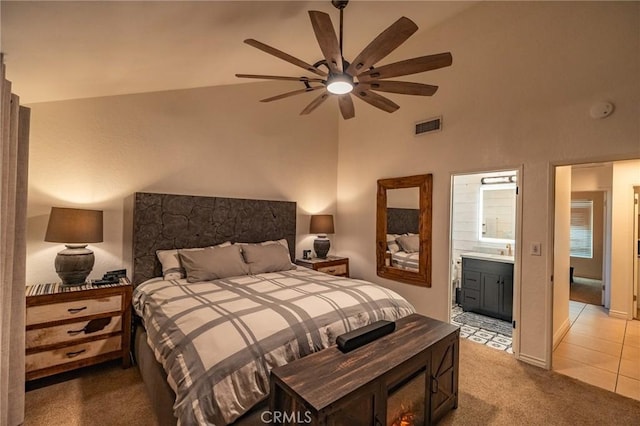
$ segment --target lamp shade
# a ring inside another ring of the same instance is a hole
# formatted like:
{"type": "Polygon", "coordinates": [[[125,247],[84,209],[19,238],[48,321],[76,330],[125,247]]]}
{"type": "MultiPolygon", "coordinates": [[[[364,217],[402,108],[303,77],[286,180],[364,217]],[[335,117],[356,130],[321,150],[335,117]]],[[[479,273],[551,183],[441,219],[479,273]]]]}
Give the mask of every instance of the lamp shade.
{"type": "Polygon", "coordinates": [[[44,240],[48,242],[67,243],[71,244],[78,243],[94,243],[103,242],[103,211],[99,210],[92,210],[69,208],[52,207],[46,233],[44,240]]]}
{"type": "Polygon", "coordinates": [[[334,234],[334,226],[333,215],[312,215],[310,222],[310,234],[334,234]]]}

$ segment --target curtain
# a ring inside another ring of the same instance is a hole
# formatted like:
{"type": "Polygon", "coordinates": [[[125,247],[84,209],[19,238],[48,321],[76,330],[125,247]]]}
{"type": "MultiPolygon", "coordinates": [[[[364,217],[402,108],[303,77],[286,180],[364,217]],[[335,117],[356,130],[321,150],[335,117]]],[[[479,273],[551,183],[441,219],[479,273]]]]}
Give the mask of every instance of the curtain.
{"type": "Polygon", "coordinates": [[[26,224],[28,147],[30,109],[19,106],[19,97],[11,93],[11,83],[5,79],[5,66],[0,54],[0,238],[0,426],[21,425],[24,421],[25,335],[25,280],[26,258],[26,224]]]}

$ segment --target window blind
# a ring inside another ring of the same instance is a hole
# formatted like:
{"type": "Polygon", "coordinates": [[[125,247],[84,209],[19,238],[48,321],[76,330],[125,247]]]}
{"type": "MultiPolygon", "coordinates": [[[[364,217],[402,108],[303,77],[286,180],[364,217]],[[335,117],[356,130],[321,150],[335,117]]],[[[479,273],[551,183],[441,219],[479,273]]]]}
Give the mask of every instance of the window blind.
{"type": "Polygon", "coordinates": [[[571,207],[570,240],[570,257],[589,258],[593,258],[593,201],[589,200],[571,200],[571,207]]]}

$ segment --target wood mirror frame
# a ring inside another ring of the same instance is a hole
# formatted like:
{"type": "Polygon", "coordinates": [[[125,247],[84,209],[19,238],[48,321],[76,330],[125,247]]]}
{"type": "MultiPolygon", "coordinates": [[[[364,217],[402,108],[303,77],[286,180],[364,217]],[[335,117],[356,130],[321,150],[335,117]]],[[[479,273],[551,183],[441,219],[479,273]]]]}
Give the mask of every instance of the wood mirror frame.
{"type": "Polygon", "coordinates": [[[381,179],[377,181],[376,253],[377,275],[384,278],[420,286],[431,287],[431,274],[432,218],[432,174],[425,174],[405,177],[381,179]],[[387,247],[387,190],[392,189],[411,188],[416,186],[419,190],[419,267],[417,272],[398,268],[387,265],[386,259],[387,247]]]}

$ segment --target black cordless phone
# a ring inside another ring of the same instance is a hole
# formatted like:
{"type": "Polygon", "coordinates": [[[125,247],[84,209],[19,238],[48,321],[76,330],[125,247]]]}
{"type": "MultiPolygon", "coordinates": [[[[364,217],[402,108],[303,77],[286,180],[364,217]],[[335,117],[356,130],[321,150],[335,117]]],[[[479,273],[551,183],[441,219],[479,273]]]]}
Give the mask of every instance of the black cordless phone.
{"type": "Polygon", "coordinates": [[[92,281],[92,285],[98,285],[115,284],[119,283],[120,278],[126,277],[126,269],[118,269],[120,270],[107,271],[100,280],[96,280],[92,281]]]}

